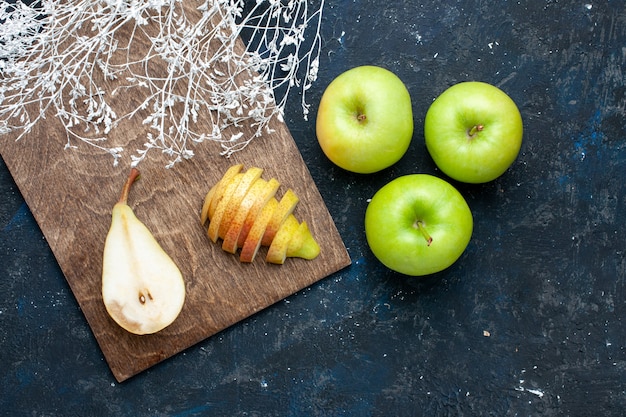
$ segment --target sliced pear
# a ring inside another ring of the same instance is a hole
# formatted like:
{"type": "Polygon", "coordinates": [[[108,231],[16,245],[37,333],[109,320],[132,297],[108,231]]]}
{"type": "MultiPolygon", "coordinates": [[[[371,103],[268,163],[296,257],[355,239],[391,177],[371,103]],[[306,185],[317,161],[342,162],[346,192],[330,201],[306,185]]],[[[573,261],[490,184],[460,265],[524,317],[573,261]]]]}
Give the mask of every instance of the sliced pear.
{"type": "Polygon", "coordinates": [[[299,223],[293,214],[290,214],[280,227],[271,244],[267,254],[266,261],[275,264],[283,264],[288,257],[298,257],[310,260],[316,258],[320,252],[320,248],[311,234],[306,222],[299,223]]]}
{"type": "Polygon", "coordinates": [[[228,230],[223,237],[222,249],[230,253],[235,253],[239,247],[243,246],[246,237],[259,212],[274,195],[279,187],[279,183],[273,178],[268,182],[260,178],[254,182],[241,202],[235,216],[230,223],[228,230]]]}
{"type": "Polygon", "coordinates": [[[275,264],[283,264],[286,258],[288,246],[293,236],[299,228],[299,223],[293,214],[290,214],[280,226],[269,247],[266,257],[266,261],[275,264]]]}
{"type": "Polygon", "coordinates": [[[241,229],[251,207],[260,196],[268,182],[260,178],[253,183],[245,196],[242,200],[232,220],[226,233],[223,238],[222,249],[230,253],[235,253],[238,248],[237,241],[241,229]]]}
{"type": "Polygon", "coordinates": [[[227,181],[223,190],[223,195],[218,196],[217,191],[214,199],[219,199],[219,202],[216,207],[213,215],[209,214],[210,221],[207,233],[209,237],[214,243],[218,241],[220,224],[223,216],[229,206],[230,199],[241,181],[244,174],[238,173],[227,181]]]}
{"type": "Polygon", "coordinates": [[[267,182],[263,195],[258,198],[250,209],[243,224],[237,240],[237,246],[242,248],[256,218],[268,201],[274,197],[280,185],[280,184],[274,177],[267,182]]]}
{"type": "Polygon", "coordinates": [[[297,257],[310,260],[316,258],[320,252],[320,247],[313,237],[305,221],[301,223],[289,242],[286,255],[288,257],[297,257]]]}
{"type": "Polygon", "coordinates": [[[132,169],[119,200],[113,208],[111,225],[106,238],[103,255],[102,288],[102,296],[108,314],[123,328],[132,333],[139,334],[150,334],[158,332],[172,323],[178,316],[183,306],[186,292],[182,274],[174,262],[162,248],[148,229],[136,216],[127,203],[131,186],[139,175],[138,169],[132,169]]]}
{"type": "Polygon", "coordinates": [[[223,196],[223,190],[229,180],[243,169],[243,164],[237,164],[228,168],[218,183],[210,189],[206,196],[201,213],[201,224],[205,224],[208,219],[213,217],[215,209],[220,200],[223,196]]]}
{"type": "Polygon", "coordinates": [[[243,200],[251,187],[261,176],[263,171],[261,168],[253,167],[244,172],[239,183],[239,184],[230,197],[228,203],[219,225],[218,236],[223,239],[224,239],[232,221],[241,205],[242,200],[243,200]]]}
{"type": "Polygon", "coordinates": [[[253,225],[248,234],[241,251],[240,256],[240,261],[245,262],[252,262],[254,259],[262,243],[262,239],[268,224],[272,218],[275,210],[278,206],[278,202],[275,198],[271,198],[263,208],[255,220],[253,225]]]}
{"type": "Polygon", "coordinates": [[[204,225],[208,219],[208,214],[210,205],[212,201],[219,183],[212,187],[206,195],[205,198],[202,209],[201,210],[200,221],[201,219],[201,224],[204,225]]]}
{"type": "Polygon", "coordinates": [[[274,211],[272,218],[268,224],[262,239],[261,245],[265,246],[270,246],[280,226],[283,222],[294,210],[299,201],[299,199],[291,189],[288,189],[280,200],[280,202],[274,211]]]}
{"type": "Polygon", "coordinates": [[[267,181],[261,178],[263,170],[254,166],[243,173],[242,163],[229,168],[219,182],[209,190],[205,197],[200,215],[200,219],[203,225],[209,220],[207,235],[214,242],[221,238],[223,250],[234,254],[241,247],[240,261],[252,263],[261,245],[268,246],[267,261],[281,264],[285,262],[286,257],[300,257],[306,259],[312,259],[319,255],[320,250],[319,246],[311,234],[306,222],[299,223],[293,214],[300,198],[289,188],[278,202],[275,196],[280,184],[275,178],[267,181]]]}

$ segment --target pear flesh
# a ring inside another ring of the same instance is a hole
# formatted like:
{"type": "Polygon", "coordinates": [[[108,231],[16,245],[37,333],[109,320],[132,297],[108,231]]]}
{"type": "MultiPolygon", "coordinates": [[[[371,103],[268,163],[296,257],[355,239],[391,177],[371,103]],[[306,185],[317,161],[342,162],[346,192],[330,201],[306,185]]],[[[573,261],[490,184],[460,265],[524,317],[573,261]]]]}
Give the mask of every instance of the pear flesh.
{"type": "Polygon", "coordinates": [[[120,198],[113,208],[111,226],[106,238],[103,256],[102,289],[103,300],[108,313],[116,323],[129,332],[142,335],[156,333],[171,324],[178,316],[183,306],[185,298],[185,284],[180,270],[171,258],[162,248],[149,230],[136,216],[126,202],[132,184],[139,175],[139,171],[133,168],[124,187],[120,198]]]}

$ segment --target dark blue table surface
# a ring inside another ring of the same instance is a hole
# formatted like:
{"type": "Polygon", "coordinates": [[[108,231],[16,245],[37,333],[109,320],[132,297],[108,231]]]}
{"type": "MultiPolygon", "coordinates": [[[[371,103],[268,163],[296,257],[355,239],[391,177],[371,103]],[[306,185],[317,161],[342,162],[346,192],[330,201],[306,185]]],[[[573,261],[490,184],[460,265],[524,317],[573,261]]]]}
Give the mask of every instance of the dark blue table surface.
{"type": "Polygon", "coordinates": [[[390,0],[351,1],[327,0],[322,31],[324,42],[319,79],[310,92],[313,114],[309,121],[303,120],[295,95],[285,118],[345,242],[354,264],[120,385],[115,382],[93,336],[43,236],[3,162],[0,171],[0,415],[13,416],[422,416],[536,416],[621,416],[626,405],[626,121],[626,8],[623,1],[524,0],[520,1],[390,0]],[[468,201],[475,218],[474,236],[465,254],[451,269],[418,280],[392,273],[379,264],[368,249],[362,227],[367,201],[380,186],[402,174],[424,172],[444,177],[427,154],[423,137],[423,119],[430,102],[450,84],[479,79],[501,87],[518,103],[525,123],[524,143],[517,161],[504,176],[487,185],[456,185],[468,201]],[[325,87],[339,73],[361,64],[381,65],[395,72],[407,85],[414,104],[415,132],[410,150],[398,164],[376,175],[362,176],[340,170],[324,157],[315,138],[315,109],[325,87]]]}

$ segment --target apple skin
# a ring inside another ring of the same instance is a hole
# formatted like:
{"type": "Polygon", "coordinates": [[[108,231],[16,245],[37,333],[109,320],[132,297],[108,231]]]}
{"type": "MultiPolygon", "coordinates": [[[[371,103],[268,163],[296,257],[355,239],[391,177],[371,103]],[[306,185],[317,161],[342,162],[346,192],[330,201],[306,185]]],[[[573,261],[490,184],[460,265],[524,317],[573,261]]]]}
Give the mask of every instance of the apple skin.
{"type": "Polygon", "coordinates": [[[473,231],[473,218],[470,209],[462,195],[450,184],[444,180],[428,174],[411,174],[396,178],[381,188],[374,196],[366,209],[365,220],[365,229],[367,241],[374,255],[387,267],[397,272],[411,276],[423,276],[442,271],[452,265],[462,254],[468,245],[473,231]],[[421,221],[421,228],[417,225],[421,221]]]}
{"type": "Polygon", "coordinates": [[[359,66],[351,69],[341,74],[328,85],[321,99],[316,120],[316,132],[319,143],[324,153],[333,163],[348,171],[365,174],[379,171],[396,163],[407,152],[413,133],[413,119],[411,99],[408,91],[403,83],[395,74],[383,68],[374,66],[359,66]]]}
{"type": "Polygon", "coordinates": [[[446,90],[431,104],[424,121],[424,131],[426,147],[437,166],[448,176],[458,181],[477,184],[492,181],[504,173],[516,159],[521,147],[523,132],[523,123],[518,107],[508,95],[495,86],[483,82],[469,81],[456,84],[446,90]],[[469,134],[476,127],[474,135],[469,134]]]}

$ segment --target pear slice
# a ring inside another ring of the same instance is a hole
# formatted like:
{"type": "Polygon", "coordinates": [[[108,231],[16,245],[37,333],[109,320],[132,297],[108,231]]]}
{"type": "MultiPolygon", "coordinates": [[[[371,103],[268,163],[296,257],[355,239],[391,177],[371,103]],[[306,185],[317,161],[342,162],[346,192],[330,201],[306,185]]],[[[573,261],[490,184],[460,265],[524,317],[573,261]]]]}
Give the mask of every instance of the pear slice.
{"type": "Polygon", "coordinates": [[[297,257],[309,260],[316,258],[320,252],[320,247],[313,237],[308,227],[307,221],[303,221],[293,235],[289,243],[286,254],[287,257],[297,257]]]}
{"type": "Polygon", "coordinates": [[[274,195],[280,185],[274,178],[268,182],[259,177],[252,185],[245,196],[242,200],[233,219],[232,220],[226,233],[223,237],[222,249],[230,253],[235,253],[237,248],[241,247],[258,213],[274,195]]]}
{"type": "Polygon", "coordinates": [[[316,258],[320,252],[320,248],[311,234],[306,222],[299,223],[293,214],[290,214],[280,227],[273,240],[270,246],[265,261],[276,264],[283,264],[288,257],[298,257],[310,260],[316,258]]]}
{"type": "Polygon", "coordinates": [[[253,225],[248,234],[245,241],[240,254],[240,262],[253,262],[254,259],[262,243],[262,239],[268,224],[272,218],[275,210],[279,204],[275,198],[271,198],[263,208],[255,220],[253,225]]]}
{"type": "Polygon", "coordinates": [[[215,196],[219,201],[215,209],[215,211],[211,216],[209,208],[209,217],[210,221],[207,233],[210,239],[215,243],[219,237],[219,231],[221,220],[229,205],[231,197],[239,185],[244,174],[238,173],[227,181],[224,185],[222,195],[217,194],[217,190],[215,196]]]}
{"type": "Polygon", "coordinates": [[[266,184],[263,194],[259,196],[249,210],[243,223],[237,239],[237,247],[243,247],[245,241],[253,225],[256,218],[264,207],[275,195],[280,185],[280,183],[275,178],[271,178],[266,184]]]}
{"type": "Polygon", "coordinates": [[[262,168],[252,167],[245,172],[242,176],[238,186],[231,195],[219,225],[218,236],[223,239],[227,232],[232,221],[241,205],[242,201],[254,182],[256,182],[261,176],[263,172],[262,168]]]}
{"type": "Polygon", "coordinates": [[[113,207],[111,225],[106,238],[103,255],[102,288],[102,296],[107,311],[114,321],[129,332],[142,335],[156,333],[171,324],[178,316],[183,306],[185,298],[185,284],[181,273],[175,263],[162,248],[148,229],[136,216],[127,203],[130,188],[139,175],[139,171],[133,167],[123,188],[120,199],[113,207]]]}
{"type": "Polygon", "coordinates": [[[209,208],[211,203],[213,200],[216,190],[218,187],[219,183],[212,187],[206,195],[205,198],[202,209],[201,210],[200,221],[201,219],[201,224],[204,225],[208,219],[209,208]]]}
{"type": "Polygon", "coordinates": [[[251,207],[264,190],[267,182],[261,178],[258,178],[252,185],[236,210],[235,216],[233,218],[230,223],[227,231],[223,238],[222,249],[227,252],[231,253],[235,253],[238,247],[237,244],[237,239],[241,230],[246,217],[251,207]]]}
{"type": "Polygon", "coordinates": [[[275,210],[272,218],[268,224],[262,239],[261,245],[265,246],[270,246],[280,226],[283,222],[294,210],[299,201],[299,199],[295,193],[289,188],[282,197],[278,205],[275,210]]]}
{"type": "Polygon", "coordinates": [[[299,228],[299,222],[291,213],[280,226],[269,247],[266,257],[266,262],[277,264],[283,264],[286,258],[287,250],[290,242],[293,236],[299,228]]]}
{"type": "Polygon", "coordinates": [[[243,164],[237,164],[228,168],[219,182],[210,189],[206,196],[201,212],[201,224],[205,224],[208,219],[213,217],[216,206],[223,195],[223,189],[229,180],[243,169],[243,164]]]}

